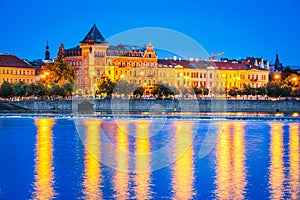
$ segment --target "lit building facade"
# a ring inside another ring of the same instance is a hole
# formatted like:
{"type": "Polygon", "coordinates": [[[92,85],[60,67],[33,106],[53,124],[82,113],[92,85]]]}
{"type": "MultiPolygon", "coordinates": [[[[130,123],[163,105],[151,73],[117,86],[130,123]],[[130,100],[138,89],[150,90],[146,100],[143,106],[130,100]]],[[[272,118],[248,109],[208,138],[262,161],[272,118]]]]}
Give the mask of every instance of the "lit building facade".
{"type": "Polygon", "coordinates": [[[27,83],[35,83],[35,68],[27,62],[21,59],[14,55],[0,54],[0,85],[4,82],[15,83],[22,82],[20,81],[27,83]]]}
{"type": "Polygon", "coordinates": [[[110,46],[105,40],[95,25],[94,25],[77,47],[68,49],[64,49],[63,43],[59,46],[58,57],[64,59],[74,67],[76,74],[75,94],[94,96],[98,82],[102,79],[107,78],[114,82],[122,80],[137,86],[142,86],[150,90],[154,84],[161,83],[169,85],[178,88],[193,88],[197,87],[209,89],[211,94],[220,91],[224,91],[224,88],[230,89],[231,88],[241,89],[245,86],[249,85],[254,88],[265,86],[269,80],[269,69],[247,62],[212,61],[174,60],[159,60],[157,55],[151,43],[143,48],[121,44],[114,46],[110,46]]]}

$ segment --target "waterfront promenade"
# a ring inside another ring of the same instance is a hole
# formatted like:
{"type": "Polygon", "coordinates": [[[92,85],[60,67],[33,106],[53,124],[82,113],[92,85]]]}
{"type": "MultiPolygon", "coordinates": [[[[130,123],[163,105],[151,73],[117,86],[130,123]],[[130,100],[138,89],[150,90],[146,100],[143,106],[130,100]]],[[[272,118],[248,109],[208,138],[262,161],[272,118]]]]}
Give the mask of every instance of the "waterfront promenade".
{"type": "MultiPolygon", "coordinates": [[[[99,112],[143,112],[191,112],[195,113],[200,112],[246,112],[285,113],[289,113],[300,112],[300,100],[232,100],[217,99],[211,100],[174,100],[170,99],[160,100],[126,100],[118,99],[116,100],[104,99],[102,100],[90,100],[86,102],[94,105],[92,111],[99,112]]],[[[13,112],[14,113],[18,112],[23,113],[70,113],[74,112],[75,106],[82,103],[82,100],[29,100],[31,101],[23,100],[21,101],[0,101],[0,112],[5,113],[13,112]]]]}

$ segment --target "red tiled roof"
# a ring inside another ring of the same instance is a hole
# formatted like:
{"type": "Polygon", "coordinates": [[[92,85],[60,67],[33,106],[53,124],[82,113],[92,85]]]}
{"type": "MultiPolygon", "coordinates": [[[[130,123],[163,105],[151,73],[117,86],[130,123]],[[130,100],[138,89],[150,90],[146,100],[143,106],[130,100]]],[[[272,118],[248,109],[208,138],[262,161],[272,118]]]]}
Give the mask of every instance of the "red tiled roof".
{"type": "Polygon", "coordinates": [[[12,67],[29,68],[34,68],[30,64],[22,60],[16,56],[14,55],[6,55],[0,54],[0,67],[12,67]]]}
{"type": "Polygon", "coordinates": [[[222,70],[249,70],[253,69],[262,70],[267,70],[265,69],[264,69],[258,66],[248,64],[240,63],[223,62],[215,62],[215,65],[217,69],[222,70]]]}

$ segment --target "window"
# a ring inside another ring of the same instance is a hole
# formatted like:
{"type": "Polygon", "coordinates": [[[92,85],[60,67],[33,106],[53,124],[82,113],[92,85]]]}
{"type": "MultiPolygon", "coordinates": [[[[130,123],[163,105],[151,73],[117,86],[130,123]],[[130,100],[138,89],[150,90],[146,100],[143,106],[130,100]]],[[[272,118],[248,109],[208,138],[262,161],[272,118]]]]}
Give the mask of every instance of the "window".
{"type": "Polygon", "coordinates": [[[209,74],[210,79],[212,79],[212,73],[209,74]]]}

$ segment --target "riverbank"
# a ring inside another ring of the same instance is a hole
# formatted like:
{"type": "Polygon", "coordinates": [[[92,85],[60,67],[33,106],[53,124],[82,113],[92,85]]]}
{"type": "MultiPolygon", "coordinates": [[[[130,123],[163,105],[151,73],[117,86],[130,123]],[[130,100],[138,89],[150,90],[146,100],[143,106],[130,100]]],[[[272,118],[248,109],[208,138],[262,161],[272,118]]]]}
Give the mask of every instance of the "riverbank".
{"type": "Polygon", "coordinates": [[[58,113],[65,114],[77,112],[79,107],[82,107],[81,111],[87,112],[120,113],[132,113],[153,112],[151,113],[160,112],[187,112],[196,113],[203,112],[207,113],[226,112],[252,112],[275,113],[284,113],[289,114],[297,112],[300,113],[300,100],[279,100],[275,101],[269,100],[197,100],[170,100],[172,99],[164,100],[124,100],[120,99],[114,100],[106,99],[104,100],[85,101],[79,100],[43,100],[25,101],[27,100],[19,101],[0,101],[0,113],[58,113]]]}

